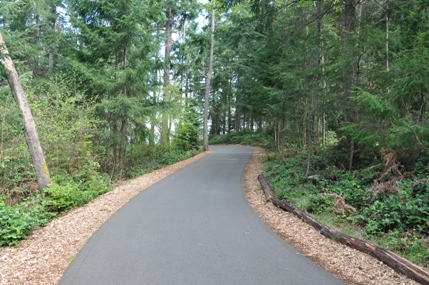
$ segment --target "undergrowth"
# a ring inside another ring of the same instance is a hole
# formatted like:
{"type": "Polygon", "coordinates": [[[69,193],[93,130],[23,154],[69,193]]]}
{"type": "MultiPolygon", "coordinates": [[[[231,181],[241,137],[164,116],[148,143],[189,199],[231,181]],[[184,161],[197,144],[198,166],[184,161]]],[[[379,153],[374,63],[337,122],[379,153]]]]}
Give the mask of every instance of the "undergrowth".
{"type": "MultiPolygon", "coordinates": [[[[66,172],[57,172],[52,178],[52,184],[44,191],[44,195],[34,194],[29,193],[27,197],[21,199],[21,202],[10,205],[11,198],[6,195],[0,196],[0,246],[13,246],[18,244],[20,240],[27,238],[31,231],[36,228],[45,226],[55,217],[71,209],[84,205],[100,195],[107,192],[114,187],[108,175],[101,172],[99,164],[94,161],[86,161],[78,173],[72,176],[66,172]]],[[[191,157],[201,152],[195,149],[190,150],[174,149],[162,149],[158,147],[141,152],[140,160],[140,164],[129,168],[125,177],[135,177],[191,157]]]]}
{"type": "MultiPolygon", "coordinates": [[[[282,161],[271,155],[265,165],[266,176],[275,192],[276,196],[293,204],[312,215],[329,226],[352,236],[369,241],[395,252],[413,262],[428,268],[429,264],[429,191],[429,175],[422,163],[416,163],[408,176],[397,177],[401,172],[396,173],[391,166],[376,170],[374,166],[369,166],[365,169],[351,173],[330,165],[323,155],[313,157],[312,161],[310,177],[306,177],[306,158],[305,154],[292,158],[288,158],[282,161]],[[373,179],[377,175],[384,179],[373,179]],[[368,173],[372,173],[369,180],[368,173]]],[[[422,156],[421,161],[427,158],[422,156]]]]}
{"type": "Polygon", "coordinates": [[[261,132],[250,132],[240,134],[233,133],[229,134],[224,134],[209,138],[209,144],[239,144],[253,146],[257,146],[262,147],[268,149],[274,149],[274,140],[272,136],[268,134],[261,132]]]}

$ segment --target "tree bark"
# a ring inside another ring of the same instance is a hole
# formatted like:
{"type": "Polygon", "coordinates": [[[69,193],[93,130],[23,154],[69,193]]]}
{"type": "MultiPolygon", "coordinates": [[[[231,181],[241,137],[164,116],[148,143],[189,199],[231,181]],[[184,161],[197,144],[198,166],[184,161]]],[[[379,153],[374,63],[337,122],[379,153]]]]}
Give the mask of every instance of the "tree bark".
{"type": "MultiPolygon", "coordinates": [[[[121,176],[122,176],[122,171],[125,165],[125,157],[126,153],[127,141],[128,117],[125,113],[121,119],[121,127],[120,132],[121,140],[120,138],[119,159],[119,168],[121,176]]],[[[128,67],[128,42],[126,42],[123,51],[123,68],[125,74],[128,67]]],[[[123,87],[123,95],[128,98],[128,94],[127,83],[125,80],[123,87]]]]}
{"type": "Polygon", "coordinates": [[[24,124],[24,133],[29,150],[32,160],[33,166],[35,170],[40,193],[43,194],[44,189],[51,183],[48,167],[44,157],[44,155],[38,136],[34,120],[26,97],[15,68],[4,41],[1,32],[0,35],[0,62],[4,67],[6,71],[9,84],[13,94],[13,96],[21,111],[24,124]]]}
{"type": "MultiPolygon", "coordinates": [[[[346,67],[345,76],[344,102],[345,106],[348,106],[345,111],[345,121],[357,123],[357,110],[354,104],[351,99],[351,93],[352,87],[357,81],[357,77],[358,61],[357,56],[354,55],[348,63],[346,67]]],[[[345,53],[353,53],[354,40],[350,39],[346,40],[351,33],[356,32],[356,0],[345,0],[345,11],[344,20],[345,26],[344,39],[346,39],[345,44],[345,53]]],[[[354,147],[354,143],[352,138],[348,138],[350,142],[349,157],[349,170],[350,172],[353,166],[354,147]]]]}
{"type": "Polygon", "coordinates": [[[211,23],[211,42],[210,49],[209,62],[208,71],[206,76],[205,93],[204,113],[204,117],[203,144],[203,150],[206,151],[209,149],[208,146],[208,111],[210,95],[210,87],[213,68],[213,64],[214,44],[215,20],[215,14],[214,7],[212,8],[211,23]]]}
{"type": "MultiPolygon", "coordinates": [[[[170,60],[172,40],[172,33],[173,25],[172,16],[172,12],[171,8],[168,8],[165,13],[167,18],[165,43],[164,58],[164,81],[163,102],[166,103],[170,101],[170,92],[167,87],[170,85],[170,71],[171,67],[170,60]]],[[[169,112],[163,109],[162,116],[162,120],[160,141],[162,145],[168,145],[169,141],[169,112]]]]}
{"type": "MultiPolygon", "coordinates": [[[[40,17],[37,15],[35,15],[35,27],[34,42],[38,50],[40,47],[40,17]]],[[[36,58],[34,59],[33,66],[33,77],[38,77],[40,74],[40,70],[38,54],[35,54],[36,58]]]]}
{"type": "MultiPolygon", "coordinates": [[[[50,72],[53,70],[54,66],[54,50],[55,42],[56,41],[52,42],[48,53],[48,72],[50,72]]],[[[53,5],[52,3],[51,9],[52,17],[53,17],[51,21],[51,33],[54,34],[56,33],[56,24],[57,20],[56,5],[53,5]]]]}

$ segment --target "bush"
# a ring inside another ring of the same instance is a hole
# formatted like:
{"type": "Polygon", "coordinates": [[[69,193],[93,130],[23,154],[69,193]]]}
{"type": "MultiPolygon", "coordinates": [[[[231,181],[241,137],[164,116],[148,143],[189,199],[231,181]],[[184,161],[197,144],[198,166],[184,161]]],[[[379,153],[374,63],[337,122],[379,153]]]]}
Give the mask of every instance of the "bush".
{"type": "Polygon", "coordinates": [[[54,213],[48,211],[49,205],[47,201],[43,200],[41,196],[36,196],[26,200],[20,204],[10,207],[5,205],[3,201],[0,200],[0,246],[8,246],[15,245],[22,239],[26,238],[29,232],[33,229],[40,226],[46,226],[50,220],[52,220],[55,215],[54,213]]]}
{"type": "Polygon", "coordinates": [[[92,175],[84,178],[77,176],[72,178],[68,178],[63,176],[58,176],[53,178],[53,182],[59,182],[59,184],[54,183],[45,190],[46,195],[44,199],[49,202],[49,210],[53,212],[63,212],[82,205],[86,204],[98,196],[108,191],[111,187],[111,185],[108,177],[98,173],[93,173],[92,175]]]}
{"type": "Polygon", "coordinates": [[[270,135],[265,133],[259,132],[254,133],[240,134],[239,135],[233,134],[226,134],[215,136],[210,138],[209,143],[212,144],[238,144],[262,147],[268,149],[274,149],[274,138],[270,135]]]}
{"type": "Polygon", "coordinates": [[[40,97],[36,100],[32,100],[31,106],[35,119],[41,141],[50,170],[51,174],[57,174],[65,171],[71,175],[79,175],[87,161],[92,159],[93,149],[93,145],[91,140],[95,134],[97,121],[93,117],[94,113],[92,107],[80,101],[78,97],[72,96],[65,90],[61,93],[50,93],[49,89],[45,96],[40,97]]]}
{"type": "Polygon", "coordinates": [[[366,231],[370,234],[379,235],[392,231],[396,231],[405,232],[411,230],[424,236],[429,230],[429,206],[426,201],[429,201],[429,190],[423,193],[413,194],[413,189],[410,185],[410,182],[401,182],[399,194],[389,195],[378,194],[374,203],[363,210],[364,215],[367,219],[366,231]]]}
{"type": "Polygon", "coordinates": [[[200,145],[200,141],[199,139],[200,133],[199,129],[200,127],[198,111],[195,109],[194,104],[190,104],[186,110],[184,114],[180,124],[177,128],[175,137],[173,143],[176,147],[185,151],[196,149],[198,149],[200,145]]]}
{"type": "Polygon", "coordinates": [[[156,145],[154,146],[148,146],[144,144],[134,145],[131,149],[127,154],[127,163],[125,171],[125,174],[127,178],[135,177],[177,162],[191,157],[201,152],[201,149],[195,149],[185,150],[182,148],[177,148],[173,147],[156,145]]]}

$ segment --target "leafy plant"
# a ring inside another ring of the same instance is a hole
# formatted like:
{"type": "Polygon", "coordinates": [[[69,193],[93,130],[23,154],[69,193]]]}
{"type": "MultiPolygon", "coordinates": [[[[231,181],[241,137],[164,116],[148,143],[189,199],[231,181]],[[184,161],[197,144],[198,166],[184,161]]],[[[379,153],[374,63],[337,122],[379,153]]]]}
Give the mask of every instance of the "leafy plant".
{"type": "Polygon", "coordinates": [[[46,226],[50,220],[55,217],[55,213],[49,212],[49,202],[42,199],[43,198],[38,195],[26,200],[20,204],[11,207],[5,205],[3,201],[0,200],[0,246],[7,246],[16,245],[21,240],[27,237],[28,233],[33,229],[40,226],[46,226]]]}

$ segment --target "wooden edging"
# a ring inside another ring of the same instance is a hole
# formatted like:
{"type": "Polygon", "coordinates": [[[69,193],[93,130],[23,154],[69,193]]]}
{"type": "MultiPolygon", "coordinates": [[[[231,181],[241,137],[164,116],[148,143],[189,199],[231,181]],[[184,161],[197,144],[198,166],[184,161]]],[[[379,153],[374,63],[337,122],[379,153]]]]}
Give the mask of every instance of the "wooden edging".
{"type": "Polygon", "coordinates": [[[268,183],[263,174],[259,174],[258,179],[264,192],[266,201],[272,202],[275,206],[292,213],[312,226],[323,235],[328,238],[370,255],[381,261],[393,269],[397,272],[406,276],[424,285],[429,285],[429,272],[401,257],[383,248],[343,234],[339,232],[334,231],[313,219],[304,212],[290,204],[275,197],[274,193],[271,187],[268,183]]]}

